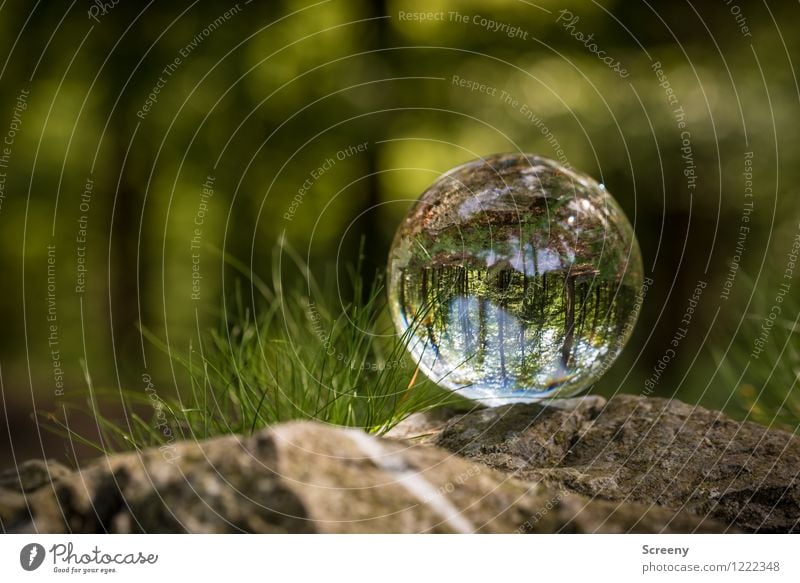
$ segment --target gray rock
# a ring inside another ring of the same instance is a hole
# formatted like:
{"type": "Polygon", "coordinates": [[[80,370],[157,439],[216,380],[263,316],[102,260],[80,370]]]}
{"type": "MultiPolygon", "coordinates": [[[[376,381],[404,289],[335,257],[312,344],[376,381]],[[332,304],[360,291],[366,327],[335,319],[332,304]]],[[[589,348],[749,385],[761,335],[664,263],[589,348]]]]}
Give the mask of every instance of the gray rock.
{"type": "Polygon", "coordinates": [[[719,522],[648,504],[593,499],[559,488],[526,482],[433,446],[373,437],[360,432],[300,421],[266,429],[250,437],[229,436],[198,443],[183,442],[162,450],[154,449],[100,459],[44,488],[26,494],[0,489],[0,516],[4,530],[15,532],[315,532],[340,533],[399,532],[717,532],[725,528],[719,522]]]}
{"type": "Polygon", "coordinates": [[[70,475],[71,471],[65,466],[52,460],[29,460],[22,463],[17,467],[0,472],[0,488],[20,492],[30,492],[70,475]]]}
{"type": "Polygon", "coordinates": [[[788,433],[747,422],[736,422],[723,414],[672,400],[623,395],[605,401],[597,397],[586,399],[570,409],[547,408],[536,405],[514,405],[476,411],[451,419],[437,435],[428,435],[427,440],[453,452],[520,479],[595,498],[651,504],[692,513],[699,517],[712,517],[731,527],[747,531],[780,532],[798,531],[800,519],[800,439],[788,433]]]}
{"type": "Polygon", "coordinates": [[[26,494],[49,486],[53,486],[61,480],[69,477],[73,474],[68,468],[52,460],[28,460],[11,469],[0,472],[0,529],[5,531],[10,524],[22,517],[26,516],[28,506],[27,505],[26,494]]]}

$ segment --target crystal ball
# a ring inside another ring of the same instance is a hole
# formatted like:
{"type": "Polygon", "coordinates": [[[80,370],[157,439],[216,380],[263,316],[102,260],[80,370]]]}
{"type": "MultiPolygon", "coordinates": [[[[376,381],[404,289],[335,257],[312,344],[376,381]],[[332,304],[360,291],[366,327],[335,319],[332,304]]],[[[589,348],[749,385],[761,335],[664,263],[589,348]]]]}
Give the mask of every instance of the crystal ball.
{"type": "Polygon", "coordinates": [[[468,162],[445,173],[420,196],[398,228],[389,254],[388,271],[389,306],[394,324],[420,370],[436,383],[463,396],[491,405],[573,396],[589,388],[608,370],[630,337],[640,309],[643,269],[640,251],[632,226],[617,202],[604,187],[589,176],[542,157],[526,154],[499,154],[468,162]]]}

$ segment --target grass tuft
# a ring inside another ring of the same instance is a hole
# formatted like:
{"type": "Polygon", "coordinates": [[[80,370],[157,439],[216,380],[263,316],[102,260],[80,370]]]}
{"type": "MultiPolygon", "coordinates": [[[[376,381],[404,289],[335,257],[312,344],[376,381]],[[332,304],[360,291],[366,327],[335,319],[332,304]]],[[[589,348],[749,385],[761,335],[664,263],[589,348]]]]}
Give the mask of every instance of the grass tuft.
{"type": "Polygon", "coordinates": [[[187,385],[170,396],[143,389],[95,389],[87,372],[86,390],[80,392],[86,404],[67,402],[62,415],[48,413],[42,416],[45,427],[106,453],[164,445],[179,440],[198,440],[225,434],[250,434],[268,425],[294,420],[315,420],[336,425],[362,428],[370,433],[385,433],[413,413],[445,405],[466,405],[465,400],[427,380],[406,350],[418,321],[402,336],[395,334],[386,306],[383,276],[376,277],[367,287],[358,264],[350,272],[354,300],[340,306],[336,290],[323,289],[298,255],[284,244],[275,248],[270,284],[252,276],[249,269],[228,256],[225,262],[249,278],[257,297],[245,299],[240,282],[224,311],[223,322],[180,353],[147,330],[142,332],[186,372],[187,385]],[[88,413],[96,422],[98,439],[89,438],[71,429],[67,413],[88,413]],[[301,284],[286,290],[283,261],[288,257],[301,274],[301,284]],[[122,412],[111,416],[108,411],[122,412]]]}

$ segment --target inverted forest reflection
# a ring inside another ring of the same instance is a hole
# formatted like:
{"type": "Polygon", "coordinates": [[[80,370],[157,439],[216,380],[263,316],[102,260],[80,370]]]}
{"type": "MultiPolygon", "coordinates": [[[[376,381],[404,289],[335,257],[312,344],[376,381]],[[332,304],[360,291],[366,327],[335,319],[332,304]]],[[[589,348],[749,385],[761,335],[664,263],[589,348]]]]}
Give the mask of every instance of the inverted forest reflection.
{"type": "Polygon", "coordinates": [[[406,318],[411,322],[417,315],[419,306],[431,305],[414,334],[422,357],[420,363],[430,376],[466,395],[493,403],[546,397],[558,390],[561,394],[581,391],[588,377],[591,383],[601,374],[605,359],[616,355],[620,349],[637,291],[631,287],[597,279],[597,272],[558,272],[528,276],[512,269],[480,270],[461,267],[425,268],[414,274],[403,273],[403,294],[406,318]]]}

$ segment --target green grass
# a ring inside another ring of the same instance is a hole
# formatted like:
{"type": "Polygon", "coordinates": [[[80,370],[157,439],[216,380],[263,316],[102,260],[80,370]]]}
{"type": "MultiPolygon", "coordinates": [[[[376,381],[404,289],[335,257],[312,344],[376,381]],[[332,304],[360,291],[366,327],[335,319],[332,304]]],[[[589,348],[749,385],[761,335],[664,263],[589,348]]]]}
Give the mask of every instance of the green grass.
{"type": "Polygon", "coordinates": [[[69,416],[46,414],[43,422],[48,428],[106,453],[164,445],[181,439],[197,440],[225,434],[250,434],[268,425],[302,419],[360,428],[373,433],[384,433],[413,413],[444,405],[466,404],[464,400],[430,382],[411,359],[406,348],[416,323],[402,336],[396,335],[386,310],[383,277],[377,277],[366,288],[359,264],[350,271],[354,300],[341,306],[335,287],[322,288],[295,252],[281,245],[274,251],[271,283],[265,283],[237,261],[226,257],[228,264],[248,278],[258,296],[253,310],[251,295],[238,284],[233,298],[226,304],[219,327],[208,332],[182,352],[169,347],[148,331],[143,331],[154,344],[166,352],[187,381],[183,389],[172,395],[146,391],[144,385],[120,390],[96,389],[87,373],[86,388],[64,407],[69,416]],[[72,429],[77,414],[89,414],[97,425],[96,437],[89,437],[72,429]],[[283,273],[287,257],[301,273],[301,285],[285,290],[283,273]]]}
{"type": "MultiPolygon", "coordinates": [[[[720,367],[720,375],[726,386],[733,389],[731,413],[738,417],[754,421],[767,426],[793,431],[800,429],[800,343],[800,329],[796,320],[800,311],[800,298],[795,290],[791,290],[779,304],[775,300],[778,283],[771,286],[762,284],[762,288],[756,291],[752,304],[726,353],[727,344],[715,345],[714,356],[720,367]],[[779,305],[781,312],[770,329],[763,350],[757,358],[751,357],[755,341],[762,333],[762,326],[774,305],[779,305]]],[[[744,273],[740,273],[741,282],[749,290],[756,284],[744,273]]]]}

